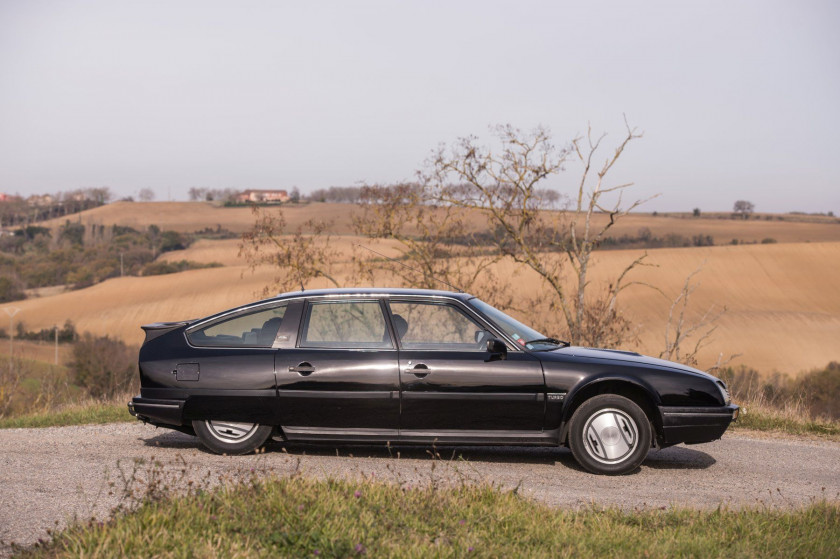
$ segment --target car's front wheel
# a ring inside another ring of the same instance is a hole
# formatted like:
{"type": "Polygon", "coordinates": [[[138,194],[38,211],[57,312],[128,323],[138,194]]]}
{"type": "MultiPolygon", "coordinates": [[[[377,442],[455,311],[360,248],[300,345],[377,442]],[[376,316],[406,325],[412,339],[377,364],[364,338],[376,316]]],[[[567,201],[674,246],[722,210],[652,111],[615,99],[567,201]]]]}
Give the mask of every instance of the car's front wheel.
{"type": "Polygon", "coordinates": [[[272,432],[272,426],[258,424],[215,420],[197,420],[192,422],[193,427],[201,442],[209,449],[217,454],[239,455],[251,452],[263,445],[272,432]]]}
{"type": "Polygon", "coordinates": [[[651,424],[643,410],[633,400],[614,394],[602,394],[594,397],[586,401],[576,410],[571,419],[569,433],[569,445],[575,458],[581,466],[593,473],[611,475],[625,474],[636,469],[646,457],[651,446],[652,434],[651,424]]]}

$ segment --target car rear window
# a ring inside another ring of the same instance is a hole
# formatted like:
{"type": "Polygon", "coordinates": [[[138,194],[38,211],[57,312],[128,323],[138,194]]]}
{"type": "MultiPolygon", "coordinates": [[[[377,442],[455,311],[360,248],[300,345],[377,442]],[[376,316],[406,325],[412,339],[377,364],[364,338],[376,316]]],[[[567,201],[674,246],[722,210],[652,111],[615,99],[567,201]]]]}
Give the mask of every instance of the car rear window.
{"type": "Polygon", "coordinates": [[[263,347],[268,348],[273,345],[287,308],[286,304],[241,315],[214,323],[206,327],[188,332],[187,336],[191,344],[202,347],[263,347]]]}

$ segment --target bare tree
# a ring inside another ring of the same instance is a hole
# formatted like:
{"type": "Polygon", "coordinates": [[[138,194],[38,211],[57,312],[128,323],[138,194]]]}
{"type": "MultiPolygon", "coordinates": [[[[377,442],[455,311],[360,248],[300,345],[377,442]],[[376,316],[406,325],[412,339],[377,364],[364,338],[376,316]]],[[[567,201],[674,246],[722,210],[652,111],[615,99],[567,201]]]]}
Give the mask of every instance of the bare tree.
{"type": "Polygon", "coordinates": [[[509,125],[495,129],[501,146],[498,151],[479,145],[475,137],[463,138],[450,148],[442,147],[435,153],[431,162],[432,172],[426,179],[440,203],[479,212],[486,217],[488,229],[494,232],[494,244],[500,252],[537,273],[550,295],[542,303],[561,313],[570,342],[577,344],[612,346],[625,341],[632,332],[629,322],[617,310],[616,303],[619,293],[634,282],[628,281],[628,274],[643,262],[645,255],[634,259],[602,290],[591,286],[592,253],[619,219],[642,204],[645,199],[624,203],[622,194],[632,183],[608,185],[606,179],[628,144],[642,136],[628,124],[624,138],[599,167],[594,164],[605,136],[594,137],[590,128],[585,138],[577,138],[564,148],[554,146],[547,130],[539,128],[527,134],[509,125]],[[558,174],[573,160],[583,167],[577,188],[569,194],[572,202],[567,212],[548,211],[539,187],[548,179],[558,174]],[[568,269],[574,277],[574,284],[570,289],[564,279],[568,269]]]}
{"type": "Polygon", "coordinates": [[[303,289],[308,282],[321,276],[337,287],[341,286],[333,272],[333,267],[341,255],[339,251],[331,247],[330,223],[311,219],[292,232],[287,231],[287,225],[282,209],[278,207],[264,211],[257,205],[251,209],[255,219],[252,229],[243,234],[239,247],[239,256],[245,258],[252,272],[262,266],[270,266],[276,270],[276,274],[271,284],[264,287],[262,294],[266,296],[272,293],[289,291],[298,288],[303,289]]]}
{"type": "MultiPolygon", "coordinates": [[[[676,361],[692,366],[698,366],[700,350],[711,342],[712,335],[718,329],[717,322],[728,310],[725,306],[718,308],[711,306],[696,319],[689,319],[689,302],[692,295],[700,286],[700,282],[694,278],[701,272],[705,261],[687,276],[680,292],[671,302],[665,330],[663,351],[659,353],[660,358],[676,361]]],[[[706,370],[713,371],[720,369],[742,354],[732,354],[727,357],[720,353],[714,365],[706,370]]]]}
{"type": "Polygon", "coordinates": [[[144,188],[139,191],[138,198],[140,201],[147,202],[155,200],[155,191],[150,188],[144,188]]]}
{"type": "Polygon", "coordinates": [[[748,201],[744,200],[739,200],[734,203],[733,210],[735,214],[740,215],[744,219],[748,219],[750,215],[754,210],[754,204],[748,201]]]}
{"type": "Polygon", "coordinates": [[[371,185],[363,187],[360,193],[359,212],[353,218],[355,233],[367,237],[373,242],[378,239],[394,240],[399,253],[397,261],[386,258],[356,258],[356,265],[361,275],[373,282],[376,270],[385,271],[396,279],[400,285],[413,288],[442,289],[449,287],[481,295],[489,303],[505,308],[511,305],[513,291],[503,288],[506,282],[493,271],[493,266],[505,257],[493,249],[468,222],[468,217],[461,207],[450,204],[436,204],[432,191],[417,183],[402,183],[393,185],[371,185]]]}

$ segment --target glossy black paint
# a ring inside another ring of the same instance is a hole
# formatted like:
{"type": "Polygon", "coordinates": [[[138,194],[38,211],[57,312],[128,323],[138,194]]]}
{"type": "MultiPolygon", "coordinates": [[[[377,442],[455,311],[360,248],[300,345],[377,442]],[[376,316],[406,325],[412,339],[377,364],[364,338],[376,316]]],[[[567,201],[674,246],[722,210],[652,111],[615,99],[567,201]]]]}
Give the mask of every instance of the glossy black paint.
{"type": "Polygon", "coordinates": [[[713,376],[685,366],[632,353],[571,347],[548,351],[530,351],[520,346],[470,304],[471,295],[439,291],[358,289],[294,292],[199,320],[143,326],[148,336],[140,351],[141,394],[129,405],[136,417],[157,425],[188,430],[193,419],[215,419],[256,422],[276,426],[281,435],[293,440],[490,443],[556,445],[565,443],[566,429],[573,412],[586,398],[605,392],[626,394],[639,403],[649,416],[659,445],[702,442],[718,439],[728,426],[737,407],[725,402],[713,376]],[[387,302],[429,301],[456,306],[506,346],[506,353],[490,352],[486,342],[468,350],[404,350],[399,343],[387,302]],[[378,300],[388,324],[383,343],[390,341],[390,348],[370,349],[300,347],[298,330],[308,302],[326,300],[378,300]],[[220,320],[280,304],[289,305],[271,348],[194,347],[185,333],[220,320]]]}

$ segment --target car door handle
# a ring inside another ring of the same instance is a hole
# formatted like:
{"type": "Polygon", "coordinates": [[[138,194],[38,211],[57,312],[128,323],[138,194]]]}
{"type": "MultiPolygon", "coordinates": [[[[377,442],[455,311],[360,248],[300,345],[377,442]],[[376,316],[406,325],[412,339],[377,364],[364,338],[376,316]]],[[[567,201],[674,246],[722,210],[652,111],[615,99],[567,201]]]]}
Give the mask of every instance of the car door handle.
{"type": "Polygon", "coordinates": [[[289,372],[296,372],[302,376],[306,376],[314,372],[315,368],[311,364],[307,362],[301,362],[295,367],[289,365],[289,372]]]}
{"type": "Polygon", "coordinates": [[[406,368],[404,372],[412,374],[419,378],[423,378],[427,376],[431,371],[427,365],[420,363],[412,367],[406,368]]]}

